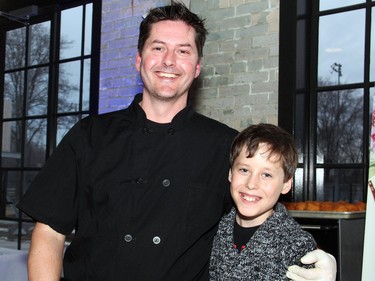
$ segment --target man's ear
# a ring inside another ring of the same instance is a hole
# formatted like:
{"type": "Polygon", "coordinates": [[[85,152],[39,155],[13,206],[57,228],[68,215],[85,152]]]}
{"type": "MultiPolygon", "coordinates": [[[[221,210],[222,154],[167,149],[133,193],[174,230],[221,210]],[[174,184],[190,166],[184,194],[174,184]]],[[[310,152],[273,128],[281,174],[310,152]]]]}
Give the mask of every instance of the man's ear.
{"type": "Polygon", "coordinates": [[[140,67],[142,59],[141,56],[140,52],[137,52],[136,58],[135,60],[135,64],[137,71],[140,71],[140,67]]]}
{"type": "Polygon", "coordinates": [[[229,169],[228,178],[229,182],[233,181],[232,180],[232,174],[231,169],[229,169]]]}
{"type": "Polygon", "coordinates": [[[201,71],[202,65],[201,67],[201,62],[199,61],[196,66],[194,77],[195,78],[197,78],[199,75],[201,71]]]}
{"type": "Polygon", "coordinates": [[[285,182],[283,187],[281,191],[281,194],[287,194],[290,190],[292,186],[293,182],[293,178],[290,179],[286,182],[285,182]]]}

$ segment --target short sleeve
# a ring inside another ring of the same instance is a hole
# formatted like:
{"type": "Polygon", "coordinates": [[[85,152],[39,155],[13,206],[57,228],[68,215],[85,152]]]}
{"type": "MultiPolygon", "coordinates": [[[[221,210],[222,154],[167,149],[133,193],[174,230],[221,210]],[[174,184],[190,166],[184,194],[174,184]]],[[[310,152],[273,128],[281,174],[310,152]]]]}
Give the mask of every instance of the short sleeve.
{"type": "Polygon", "coordinates": [[[78,142],[80,138],[79,133],[79,123],[77,123],[67,134],[62,140],[38,175],[36,177],[17,206],[22,211],[37,221],[44,223],[48,225],[58,232],[67,235],[71,233],[75,226],[77,215],[79,171],[78,162],[79,155],[78,142]]]}

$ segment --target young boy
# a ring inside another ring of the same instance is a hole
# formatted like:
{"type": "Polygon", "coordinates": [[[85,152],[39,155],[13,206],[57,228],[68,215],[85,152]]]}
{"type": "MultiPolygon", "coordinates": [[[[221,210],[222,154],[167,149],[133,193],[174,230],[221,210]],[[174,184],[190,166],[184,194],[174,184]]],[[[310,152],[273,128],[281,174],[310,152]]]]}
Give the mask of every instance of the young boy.
{"type": "Polygon", "coordinates": [[[312,235],[302,230],[296,221],[288,215],[285,207],[277,202],[281,194],[286,194],[292,187],[293,176],[297,166],[298,156],[292,137],[284,130],[276,126],[268,124],[251,125],[239,134],[235,139],[231,147],[229,179],[231,183],[231,193],[235,206],[231,211],[221,219],[218,231],[214,239],[210,265],[210,280],[288,280],[286,273],[288,266],[299,263],[300,258],[317,247],[312,235]]]}

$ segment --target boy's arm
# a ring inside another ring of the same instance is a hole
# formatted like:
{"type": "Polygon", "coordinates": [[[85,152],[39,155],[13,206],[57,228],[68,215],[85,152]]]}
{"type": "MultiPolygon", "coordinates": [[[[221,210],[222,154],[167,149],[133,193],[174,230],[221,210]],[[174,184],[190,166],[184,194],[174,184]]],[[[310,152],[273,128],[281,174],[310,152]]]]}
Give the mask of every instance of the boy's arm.
{"type": "Polygon", "coordinates": [[[335,258],[331,255],[319,249],[313,251],[306,254],[300,261],[304,264],[310,264],[315,263],[315,268],[307,269],[295,265],[288,267],[287,277],[295,281],[307,281],[312,280],[327,281],[336,281],[336,273],[337,269],[336,262],[335,258]]]}
{"type": "Polygon", "coordinates": [[[37,222],[33,231],[28,260],[28,275],[29,281],[39,280],[40,281],[57,281],[61,278],[63,254],[65,236],[57,232],[47,225],[42,223],[37,222]]]}

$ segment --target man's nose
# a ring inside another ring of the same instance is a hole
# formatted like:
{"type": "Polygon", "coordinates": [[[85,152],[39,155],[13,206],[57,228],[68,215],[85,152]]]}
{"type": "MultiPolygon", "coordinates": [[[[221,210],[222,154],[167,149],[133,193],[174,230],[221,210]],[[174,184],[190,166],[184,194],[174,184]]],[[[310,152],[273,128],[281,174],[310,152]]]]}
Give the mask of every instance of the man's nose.
{"type": "Polygon", "coordinates": [[[167,66],[171,66],[175,65],[175,52],[171,50],[167,50],[165,53],[164,57],[163,58],[163,62],[162,60],[163,65],[167,66]]]}

